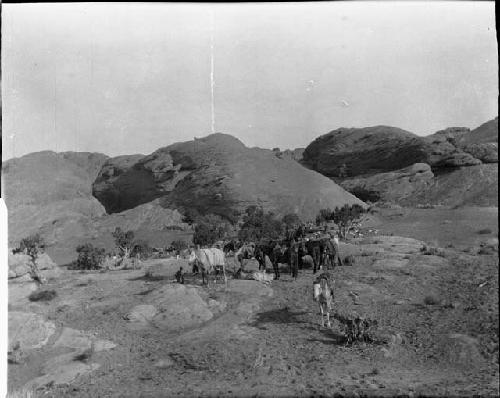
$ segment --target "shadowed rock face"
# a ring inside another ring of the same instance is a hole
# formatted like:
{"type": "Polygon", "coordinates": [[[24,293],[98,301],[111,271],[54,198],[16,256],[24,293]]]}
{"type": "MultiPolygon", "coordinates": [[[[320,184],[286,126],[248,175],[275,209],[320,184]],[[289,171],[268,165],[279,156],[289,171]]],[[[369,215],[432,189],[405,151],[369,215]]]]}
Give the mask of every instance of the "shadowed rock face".
{"type": "Polygon", "coordinates": [[[118,212],[157,199],[165,207],[178,208],[182,210],[195,209],[201,213],[213,213],[228,217],[232,217],[244,210],[248,205],[258,204],[279,214],[294,212],[305,218],[312,218],[320,208],[338,206],[347,203],[363,203],[330,180],[310,170],[306,169],[293,160],[277,158],[272,151],[255,148],[247,148],[242,142],[231,136],[223,134],[215,134],[204,138],[171,145],[141,158],[124,158],[110,159],[104,166],[93,185],[93,194],[105,207],[108,212],[118,212]]]}

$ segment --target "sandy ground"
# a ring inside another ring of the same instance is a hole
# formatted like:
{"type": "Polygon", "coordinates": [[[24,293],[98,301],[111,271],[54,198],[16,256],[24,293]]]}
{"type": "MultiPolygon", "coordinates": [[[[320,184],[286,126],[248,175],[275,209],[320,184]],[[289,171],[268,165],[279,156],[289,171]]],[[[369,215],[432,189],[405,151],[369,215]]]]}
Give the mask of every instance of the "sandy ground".
{"type": "Polygon", "coordinates": [[[186,286],[181,288],[171,280],[181,262],[147,264],[150,277],[145,277],[146,269],[103,273],[84,273],[68,271],[44,288],[56,290],[58,296],[49,302],[30,302],[10,284],[11,299],[8,310],[38,314],[55,325],[55,331],[44,346],[26,350],[24,359],[17,364],[9,364],[9,391],[35,391],[34,396],[61,397],[257,396],[351,396],[438,395],[445,396],[498,395],[498,252],[478,255],[453,247],[444,248],[431,256],[420,253],[421,242],[389,236],[360,239],[341,245],[343,255],[352,254],[356,260],[354,266],[338,267],[335,271],[335,289],[334,314],[357,314],[376,320],[378,324],[371,329],[372,342],[345,345],[343,325],[335,318],[331,329],[320,326],[318,307],[312,298],[312,270],[301,270],[297,281],[285,273],[281,281],[273,281],[270,286],[254,281],[230,280],[228,286],[200,287],[198,277],[188,277],[186,286]],[[76,369],[74,377],[65,378],[46,365],[60,361],[73,352],[59,344],[64,328],[87,333],[98,341],[113,343],[103,350],[94,350],[86,360],[71,358],[65,365],[66,369],[76,369]],[[160,311],[153,320],[135,323],[125,318],[138,305],[152,305],[160,311]],[[174,307],[183,303],[187,309],[168,317],[174,307]],[[178,289],[186,296],[170,295],[172,289],[178,289]],[[45,385],[33,385],[33,380],[43,381],[45,385]]]}

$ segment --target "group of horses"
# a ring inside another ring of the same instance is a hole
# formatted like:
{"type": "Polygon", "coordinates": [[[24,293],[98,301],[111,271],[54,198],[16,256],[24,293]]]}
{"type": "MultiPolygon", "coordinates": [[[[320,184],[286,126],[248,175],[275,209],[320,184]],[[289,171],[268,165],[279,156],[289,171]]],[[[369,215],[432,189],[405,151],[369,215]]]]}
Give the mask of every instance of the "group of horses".
{"type": "MultiPolygon", "coordinates": [[[[310,255],[314,263],[314,268],[319,270],[324,263],[322,255],[337,250],[338,252],[338,247],[331,247],[333,243],[331,239],[303,239],[299,241],[271,241],[255,243],[244,243],[233,241],[226,242],[218,247],[190,249],[189,264],[197,264],[202,273],[202,283],[209,285],[209,275],[216,273],[223,278],[224,282],[227,286],[226,263],[226,255],[233,255],[242,270],[244,260],[254,258],[259,261],[259,269],[266,269],[267,261],[274,263],[289,263],[290,253],[294,245],[298,245],[300,252],[299,259],[303,259],[306,255],[310,255]],[[275,250],[278,245],[280,250],[275,250]],[[275,258],[278,252],[279,258],[275,258]]],[[[331,328],[330,317],[333,301],[333,280],[328,273],[321,273],[313,284],[313,299],[318,302],[321,316],[321,326],[326,325],[331,328]]]]}

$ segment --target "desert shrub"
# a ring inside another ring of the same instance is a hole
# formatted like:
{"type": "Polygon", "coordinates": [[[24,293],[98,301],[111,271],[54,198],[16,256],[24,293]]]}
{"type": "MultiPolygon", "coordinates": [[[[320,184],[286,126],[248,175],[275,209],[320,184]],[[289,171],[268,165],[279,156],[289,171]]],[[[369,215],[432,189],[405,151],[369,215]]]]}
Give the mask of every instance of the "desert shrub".
{"type": "Polygon", "coordinates": [[[151,257],[153,254],[153,248],[149,246],[148,242],[141,240],[137,240],[139,241],[134,242],[133,247],[130,253],[130,257],[134,257],[138,255],[142,258],[145,259],[151,257]]]}
{"type": "Polygon", "coordinates": [[[346,256],[343,262],[344,265],[347,266],[353,266],[355,264],[355,260],[354,256],[350,255],[346,256]]]}
{"type": "Polygon", "coordinates": [[[271,212],[264,212],[263,208],[253,205],[247,208],[243,217],[243,222],[238,233],[238,239],[241,241],[252,241],[254,242],[269,239],[280,239],[284,231],[284,224],[271,212]]]}
{"type": "Polygon", "coordinates": [[[197,245],[213,245],[217,241],[224,239],[227,235],[230,229],[230,224],[226,220],[219,216],[214,214],[209,214],[199,218],[195,225],[193,237],[193,243],[197,245]]]}
{"type": "Polygon", "coordinates": [[[189,247],[189,245],[186,241],[182,240],[174,240],[173,242],[172,240],[171,246],[173,249],[179,252],[189,247]]]}
{"type": "Polygon", "coordinates": [[[35,262],[39,255],[43,250],[45,246],[45,243],[42,237],[38,234],[34,234],[20,240],[19,248],[15,251],[25,253],[31,257],[33,263],[35,262]]]}
{"type": "Polygon", "coordinates": [[[36,291],[30,294],[28,298],[29,298],[29,300],[34,302],[37,301],[50,301],[56,297],[58,293],[54,290],[42,290],[40,291],[36,291]]]}
{"type": "Polygon", "coordinates": [[[361,216],[365,211],[363,207],[357,204],[351,205],[346,204],[340,208],[336,207],[333,211],[329,208],[325,209],[321,209],[316,218],[316,225],[326,225],[330,221],[332,221],[338,226],[340,235],[344,238],[346,237],[354,222],[360,219],[361,216]]]}
{"type": "Polygon", "coordinates": [[[495,254],[496,251],[499,251],[497,250],[495,250],[495,248],[491,246],[483,246],[479,248],[478,254],[483,255],[488,255],[495,254]]]}
{"type": "Polygon", "coordinates": [[[285,226],[289,228],[293,228],[300,224],[302,222],[301,221],[298,215],[294,213],[290,213],[283,216],[282,221],[282,222],[285,226]]]}
{"type": "Polygon", "coordinates": [[[429,305],[435,305],[439,304],[439,300],[434,296],[432,295],[426,295],[424,299],[424,304],[429,305]]]}
{"type": "Polygon", "coordinates": [[[486,229],[482,229],[476,232],[479,234],[491,234],[492,232],[492,230],[488,228],[484,228],[486,229]]]}
{"type": "Polygon", "coordinates": [[[445,257],[445,252],[441,248],[430,246],[424,245],[421,249],[421,253],[424,255],[433,255],[438,256],[445,257]]]}
{"type": "Polygon", "coordinates": [[[177,230],[179,231],[184,229],[180,226],[176,225],[168,225],[163,228],[165,230],[177,230]]]}
{"type": "Polygon", "coordinates": [[[115,245],[120,252],[123,257],[129,257],[130,253],[133,248],[135,243],[134,238],[134,232],[130,230],[128,231],[122,231],[120,227],[116,227],[112,235],[115,241],[115,245]]]}
{"type": "Polygon", "coordinates": [[[75,269],[88,270],[99,269],[105,257],[105,249],[94,247],[92,244],[88,243],[87,244],[81,245],[76,248],[77,254],[78,252],[78,257],[74,265],[75,269]]]}

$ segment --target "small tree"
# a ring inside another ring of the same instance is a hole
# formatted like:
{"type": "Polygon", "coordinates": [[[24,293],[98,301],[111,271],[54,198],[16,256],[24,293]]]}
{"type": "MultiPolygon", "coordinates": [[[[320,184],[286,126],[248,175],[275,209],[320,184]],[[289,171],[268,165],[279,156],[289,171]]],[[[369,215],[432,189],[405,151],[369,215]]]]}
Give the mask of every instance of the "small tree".
{"type": "Polygon", "coordinates": [[[247,208],[243,217],[243,223],[238,234],[238,238],[242,241],[259,241],[262,239],[279,239],[282,235],[284,231],[284,224],[271,212],[265,213],[263,209],[264,208],[253,205],[247,208]]]}
{"type": "Polygon", "coordinates": [[[117,248],[118,248],[120,252],[122,257],[126,258],[130,257],[130,253],[133,248],[134,244],[134,231],[128,231],[126,232],[122,231],[120,227],[117,227],[112,235],[115,240],[115,244],[117,248]]]}
{"type": "Polygon", "coordinates": [[[33,234],[21,240],[19,247],[19,251],[25,253],[30,256],[33,263],[35,263],[39,255],[43,251],[45,244],[43,240],[39,234],[33,234]]]}
{"type": "Polygon", "coordinates": [[[133,243],[133,247],[130,253],[130,256],[133,257],[139,256],[144,259],[151,257],[153,250],[146,241],[142,240],[138,240],[133,243]]]}
{"type": "Polygon", "coordinates": [[[193,243],[197,245],[211,245],[219,240],[224,239],[227,235],[229,231],[230,227],[229,222],[217,215],[213,214],[209,214],[199,218],[195,225],[193,237],[193,243]]]}
{"type": "Polygon", "coordinates": [[[76,248],[78,255],[76,262],[76,268],[88,270],[99,269],[105,257],[105,248],[98,248],[89,243],[86,244],[80,245],[76,248]]]}
{"type": "Polygon", "coordinates": [[[336,207],[332,215],[333,220],[339,228],[339,232],[341,237],[345,239],[354,221],[358,220],[364,212],[363,207],[357,204],[350,206],[346,204],[341,208],[336,207]]]}
{"type": "Polygon", "coordinates": [[[171,247],[173,247],[177,252],[181,252],[183,250],[187,249],[189,245],[188,244],[186,241],[182,240],[174,240],[173,242],[172,240],[171,247]]]}
{"type": "Polygon", "coordinates": [[[290,213],[283,216],[282,221],[283,224],[288,228],[294,228],[300,225],[301,221],[298,215],[294,213],[290,213]]]}
{"type": "Polygon", "coordinates": [[[330,221],[333,219],[333,211],[329,208],[325,208],[327,209],[321,209],[317,216],[316,217],[316,225],[319,226],[325,225],[330,221]]]}
{"type": "Polygon", "coordinates": [[[39,255],[43,250],[45,246],[44,240],[42,238],[39,234],[33,234],[21,240],[18,251],[25,253],[30,257],[31,261],[30,265],[32,277],[37,280],[41,283],[43,283],[43,279],[40,274],[38,268],[36,264],[36,260],[38,259],[39,255]]]}

